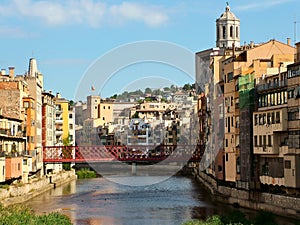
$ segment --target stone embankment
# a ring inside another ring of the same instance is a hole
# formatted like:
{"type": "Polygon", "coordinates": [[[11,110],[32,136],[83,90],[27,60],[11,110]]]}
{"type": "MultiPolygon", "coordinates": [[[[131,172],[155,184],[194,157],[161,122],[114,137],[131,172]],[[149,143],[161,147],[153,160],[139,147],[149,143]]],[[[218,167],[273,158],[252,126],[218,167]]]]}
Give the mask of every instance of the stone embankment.
{"type": "Polygon", "coordinates": [[[300,219],[300,198],[282,195],[253,191],[241,190],[236,188],[232,188],[218,185],[216,181],[205,173],[194,170],[193,174],[198,181],[211,193],[214,200],[241,207],[246,208],[257,210],[262,210],[271,212],[278,215],[283,215],[289,217],[300,219]]]}
{"type": "Polygon", "coordinates": [[[74,170],[70,171],[65,171],[58,173],[48,175],[41,178],[36,178],[30,179],[28,183],[22,184],[11,185],[6,188],[0,188],[0,204],[6,206],[21,203],[30,200],[30,199],[43,193],[44,192],[71,181],[77,178],[74,170]]]}

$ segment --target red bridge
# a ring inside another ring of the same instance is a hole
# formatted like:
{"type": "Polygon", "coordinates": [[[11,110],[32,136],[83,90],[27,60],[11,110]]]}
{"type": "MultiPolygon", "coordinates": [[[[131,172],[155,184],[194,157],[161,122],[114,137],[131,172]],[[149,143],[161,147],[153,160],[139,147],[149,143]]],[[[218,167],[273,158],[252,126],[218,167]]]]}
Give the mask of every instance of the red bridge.
{"type": "Polygon", "coordinates": [[[48,163],[69,162],[76,163],[99,162],[105,162],[118,161],[130,163],[134,162],[139,163],[156,163],[167,159],[171,162],[199,162],[204,152],[200,150],[199,146],[191,145],[170,145],[148,146],[144,145],[132,146],[99,146],[51,146],[43,147],[43,162],[48,163]]]}

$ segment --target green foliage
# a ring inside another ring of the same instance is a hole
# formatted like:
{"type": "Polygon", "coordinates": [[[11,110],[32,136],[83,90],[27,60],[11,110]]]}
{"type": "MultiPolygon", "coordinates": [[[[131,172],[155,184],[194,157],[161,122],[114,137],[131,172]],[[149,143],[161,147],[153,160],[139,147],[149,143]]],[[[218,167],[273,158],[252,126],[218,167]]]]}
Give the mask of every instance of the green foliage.
{"type": "Polygon", "coordinates": [[[41,224],[46,225],[59,224],[70,225],[72,224],[70,220],[67,216],[57,213],[51,213],[47,215],[45,215],[39,216],[34,214],[32,210],[27,207],[23,205],[14,205],[6,207],[0,206],[0,225],[37,225],[41,224]]]}
{"type": "Polygon", "coordinates": [[[152,89],[150,88],[146,88],[145,90],[145,94],[151,94],[152,93],[152,89]]]}
{"type": "Polygon", "coordinates": [[[116,99],[118,96],[119,95],[115,94],[109,98],[113,99],[116,99]]]}
{"type": "Polygon", "coordinates": [[[223,224],[220,217],[218,216],[214,216],[210,217],[206,220],[205,221],[199,220],[192,220],[185,223],[182,225],[223,225],[223,224]]]}
{"type": "Polygon", "coordinates": [[[70,163],[63,163],[62,167],[63,165],[63,170],[68,171],[72,170],[71,169],[71,167],[70,163]]]}
{"type": "Polygon", "coordinates": [[[70,146],[70,135],[67,135],[69,136],[65,138],[61,141],[63,141],[63,145],[66,146],[70,146]]]}
{"type": "Polygon", "coordinates": [[[139,112],[135,112],[132,116],[132,118],[139,118],[138,113],[139,112]]]}
{"type": "Polygon", "coordinates": [[[0,188],[3,189],[9,190],[10,185],[6,184],[2,184],[1,186],[0,184],[0,188]]]}
{"type": "Polygon", "coordinates": [[[249,225],[251,224],[249,220],[246,218],[245,214],[237,210],[230,212],[229,214],[221,217],[221,220],[223,224],[234,224],[239,223],[245,225],[249,225]]]}
{"type": "Polygon", "coordinates": [[[272,213],[264,211],[259,211],[256,215],[255,219],[254,220],[254,225],[277,225],[277,223],[276,223],[274,215],[272,213]]]}
{"type": "Polygon", "coordinates": [[[187,85],[186,83],[183,87],[183,90],[187,91],[192,89],[192,86],[191,85],[187,83],[187,85]]]}
{"type": "Polygon", "coordinates": [[[76,176],[77,174],[78,179],[93,178],[97,178],[95,177],[97,176],[95,172],[90,170],[90,169],[87,168],[83,168],[78,171],[76,171],[76,176]]]}
{"type": "MultiPolygon", "coordinates": [[[[182,225],[276,225],[278,224],[275,219],[275,217],[272,213],[263,211],[258,212],[253,220],[248,220],[246,217],[242,212],[238,211],[233,211],[228,214],[223,216],[213,216],[204,221],[200,220],[192,220],[185,223],[182,225]]],[[[299,224],[295,220],[295,225],[299,224]]]]}

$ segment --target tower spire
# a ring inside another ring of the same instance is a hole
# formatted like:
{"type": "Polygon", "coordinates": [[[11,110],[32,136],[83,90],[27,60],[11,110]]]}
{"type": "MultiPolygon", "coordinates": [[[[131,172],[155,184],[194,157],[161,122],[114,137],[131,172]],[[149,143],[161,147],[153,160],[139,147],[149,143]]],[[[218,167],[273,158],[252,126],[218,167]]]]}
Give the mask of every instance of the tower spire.
{"type": "Polygon", "coordinates": [[[38,73],[37,62],[35,58],[30,58],[29,62],[28,75],[31,76],[36,77],[38,73]]]}
{"type": "Polygon", "coordinates": [[[216,47],[218,47],[231,48],[234,42],[236,47],[240,47],[240,20],[230,11],[229,2],[226,2],[226,6],[225,11],[216,21],[216,32],[217,30],[216,47]]]}

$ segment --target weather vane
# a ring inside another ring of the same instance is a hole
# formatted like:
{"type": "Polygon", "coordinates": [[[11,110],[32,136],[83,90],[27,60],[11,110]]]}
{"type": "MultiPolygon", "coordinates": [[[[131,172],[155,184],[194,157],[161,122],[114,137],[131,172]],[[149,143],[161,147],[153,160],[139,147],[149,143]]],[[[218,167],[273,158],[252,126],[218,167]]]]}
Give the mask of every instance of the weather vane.
{"type": "Polygon", "coordinates": [[[229,2],[226,2],[227,6],[229,6],[229,2]]]}

